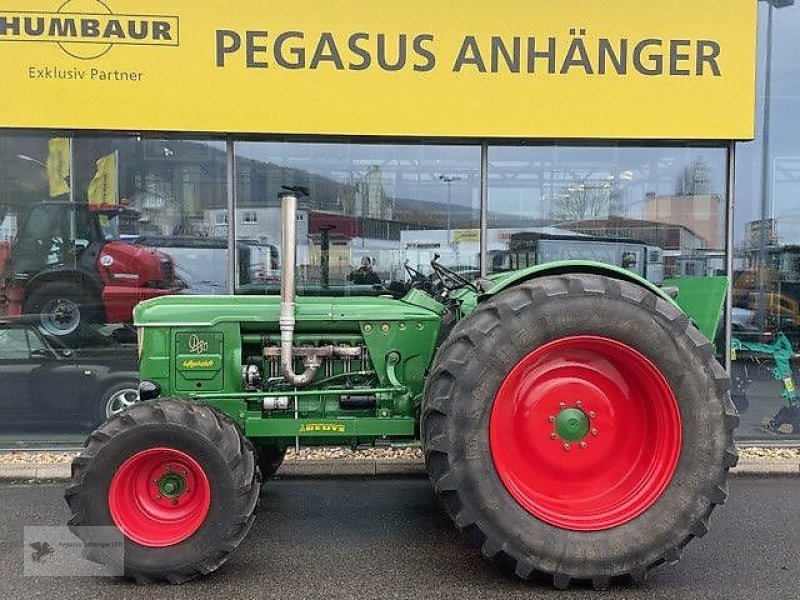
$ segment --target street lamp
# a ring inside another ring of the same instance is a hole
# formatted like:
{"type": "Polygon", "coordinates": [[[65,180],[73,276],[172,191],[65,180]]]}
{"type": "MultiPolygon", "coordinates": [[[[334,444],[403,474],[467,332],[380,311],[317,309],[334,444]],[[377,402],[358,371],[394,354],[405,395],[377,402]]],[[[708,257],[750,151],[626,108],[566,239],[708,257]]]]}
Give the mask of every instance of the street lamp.
{"type": "Polygon", "coordinates": [[[16,157],[21,160],[34,163],[39,165],[47,169],[47,164],[30,156],[22,154],[17,154],[16,157]]]}
{"type": "Polygon", "coordinates": [[[447,237],[448,243],[450,242],[451,232],[451,184],[455,181],[460,181],[462,177],[454,175],[440,175],[439,179],[447,184],[447,208],[446,221],[447,237]]]}
{"type": "Polygon", "coordinates": [[[775,192],[770,189],[769,165],[770,143],[770,131],[772,79],[772,45],[774,10],[794,5],[795,0],[760,0],[768,3],[765,62],[763,128],[762,153],[762,172],[759,235],[758,290],[757,325],[763,331],[766,327],[766,298],[767,276],[767,226],[769,214],[769,196],[775,192]]]}

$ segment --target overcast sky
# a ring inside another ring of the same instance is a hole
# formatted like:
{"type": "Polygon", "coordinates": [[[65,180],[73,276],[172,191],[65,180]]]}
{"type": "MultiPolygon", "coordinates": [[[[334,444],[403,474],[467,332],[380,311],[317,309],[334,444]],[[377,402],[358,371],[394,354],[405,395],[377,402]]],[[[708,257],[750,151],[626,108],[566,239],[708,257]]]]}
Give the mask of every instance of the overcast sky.
{"type": "MultiPolygon", "coordinates": [[[[788,181],[788,177],[782,174],[774,188],[774,210],[781,226],[782,243],[800,243],[800,5],[795,5],[774,11],[774,25],[772,45],[772,80],[770,142],[770,163],[777,158],[779,165],[789,167],[794,163],[798,182],[793,184],[788,181]]],[[[760,1],[759,58],[759,77],[756,116],[757,138],[754,142],[739,144],[738,148],[735,228],[738,239],[747,221],[758,219],[761,194],[763,138],[765,54],[766,32],[766,4],[760,1]]],[[[773,172],[770,165],[768,172],[773,172]]]]}

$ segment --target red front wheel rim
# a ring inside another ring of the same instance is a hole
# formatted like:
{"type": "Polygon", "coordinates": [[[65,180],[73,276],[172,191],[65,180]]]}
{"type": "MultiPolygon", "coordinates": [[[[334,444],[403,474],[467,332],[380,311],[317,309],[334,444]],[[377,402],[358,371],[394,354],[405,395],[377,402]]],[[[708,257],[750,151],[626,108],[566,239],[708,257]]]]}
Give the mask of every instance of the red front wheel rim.
{"type": "Polygon", "coordinates": [[[493,462],[503,485],[515,500],[530,513],[553,526],[576,531],[595,531],[609,529],[631,521],[652,506],[668,486],[677,468],[681,443],[681,420],[677,401],[664,376],[647,357],[625,344],[608,338],[592,336],[572,336],[553,341],[534,350],[517,363],[500,386],[491,412],[489,438],[493,462]]]}
{"type": "Polygon", "coordinates": [[[197,461],[187,454],[176,449],[159,447],[138,452],[126,460],[114,475],[109,490],[109,507],[113,522],[128,539],[146,547],[165,547],[180,543],[194,534],[202,525],[209,511],[211,494],[207,475],[197,461]]]}

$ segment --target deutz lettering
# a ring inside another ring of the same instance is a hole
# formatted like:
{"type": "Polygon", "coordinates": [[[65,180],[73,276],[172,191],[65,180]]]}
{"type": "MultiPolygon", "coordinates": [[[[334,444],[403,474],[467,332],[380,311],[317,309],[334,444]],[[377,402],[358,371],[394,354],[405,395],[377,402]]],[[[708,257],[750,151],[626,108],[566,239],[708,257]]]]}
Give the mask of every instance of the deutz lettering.
{"type": "Polygon", "coordinates": [[[156,17],[125,15],[94,14],[43,13],[1,12],[0,17],[0,41],[36,41],[78,43],[165,45],[178,45],[178,19],[174,17],[156,17]]]}

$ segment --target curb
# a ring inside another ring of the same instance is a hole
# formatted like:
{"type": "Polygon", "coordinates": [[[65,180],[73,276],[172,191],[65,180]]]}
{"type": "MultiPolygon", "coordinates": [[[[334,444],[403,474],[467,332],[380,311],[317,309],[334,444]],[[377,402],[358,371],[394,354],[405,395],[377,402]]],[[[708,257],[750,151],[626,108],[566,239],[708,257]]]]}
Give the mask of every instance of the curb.
{"type": "MultiPolygon", "coordinates": [[[[420,460],[386,459],[362,459],[332,460],[286,460],[275,477],[279,479],[325,478],[346,477],[425,477],[427,473],[424,462],[420,460]]],[[[27,464],[0,464],[0,481],[32,482],[68,480],[71,476],[70,463],[43,464],[31,463],[27,464]]],[[[775,477],[800,477],[800,459],[782,459],[742,458],[737,466],[730,471],[730,476],[775,477]]]]}
{"type": "Polygon", "coordinates": [[[383,459],[356,459],[354,460],[297,460],[285,461],[275,476],[280,479],[347,476],[367,477],[372,476],[428,476],[423,460],[383,459]]]}
{"type": "Polygon", "coordinates": [[[800,459],[795,458],[789,459],[747,458],[740,458],[738,465],[729,472],[733,476],[795,476],[800,477],[800,459]]]}

